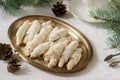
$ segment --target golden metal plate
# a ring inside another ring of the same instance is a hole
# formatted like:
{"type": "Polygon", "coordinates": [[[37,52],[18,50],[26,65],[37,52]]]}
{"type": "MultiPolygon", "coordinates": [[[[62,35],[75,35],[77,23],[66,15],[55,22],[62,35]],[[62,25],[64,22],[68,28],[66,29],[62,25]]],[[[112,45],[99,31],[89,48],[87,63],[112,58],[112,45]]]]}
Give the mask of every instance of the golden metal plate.
{"type": "Polygon", "coordinates": [[[18,19],[11,24],[8,30],[8,35],[10,42],[11,45],[15,51],[17,51],[21,58],[25,60],[27,62],[41,69],[48,71],[60,73],[67,73],[76,72],[81,70],[87,66],[91,59],[93,55],[93,50],[91,45],[87,38],[78,30],[72,26],[67,23],[52,17],[37,15],[31,15],[33,16],[29,15],[31,16],[26,16],[19,19],[18,19]],[[82,55],[82,57],[78,64],[79,65],[77,65],[71,70],[67,70],[66,66],[65,66],[62,68],[60,68],[56,66],[52,68],[48,68],[46,63],[42,60],[41,60],[38,62],[37,62],[34,60],[30,59],[30,58],[25,56],[21,48],[19,47],[15,44],[16,42],[16,34],[17,30],[22,23],[27,20],[36,20],[34,19],[40,20],[38,21],[42,22],[50,20],[58,26],[61,27],[68,29],[70,35],[75,38],[79,38],[80,42],[80,46],[81,46],[83,50],[82,55]]]}

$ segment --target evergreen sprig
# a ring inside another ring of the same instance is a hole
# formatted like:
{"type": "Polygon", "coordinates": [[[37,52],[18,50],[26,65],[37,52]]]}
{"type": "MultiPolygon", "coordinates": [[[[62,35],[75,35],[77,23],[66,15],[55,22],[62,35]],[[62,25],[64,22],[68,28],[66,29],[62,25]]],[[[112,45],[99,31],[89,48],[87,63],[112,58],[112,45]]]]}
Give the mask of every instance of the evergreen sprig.
{"type": "Polygon", "coordinates": [[[109,48],[114,48],[120,50],[120,0],[111,0],[107,3],[107,7],[100,9],[95,9],[90,11],[90,16],[91,16],[97,20],[99,20],[101,23],[102,28],[101,26],[101,28],[107,29],[108,33],[109,34],[106,42],[107,42],[109,48]]]}
{"type": "Polygon", "coordinates": [[[35,7],[44,6],[50,2],[52,0],[0,0],[0,8],[13,15],[15,15],[19,14],[21,9],[22,9],[21,6],[31,6],[35,7]]]}

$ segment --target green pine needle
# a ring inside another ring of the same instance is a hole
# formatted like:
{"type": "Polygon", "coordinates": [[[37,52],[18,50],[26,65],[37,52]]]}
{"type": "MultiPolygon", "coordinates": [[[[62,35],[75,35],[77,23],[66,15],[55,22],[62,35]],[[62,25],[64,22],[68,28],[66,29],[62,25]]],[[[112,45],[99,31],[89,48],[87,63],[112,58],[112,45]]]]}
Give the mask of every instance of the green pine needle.
{"type": "Polygon", "coordinates": [[[107,3],[107,7],[101,9],[91,10],[90,12],[90,16],[91,16],[97,20],[101,21],[101,25],[102,27],[100,28],[103,28],[107,30],[109,35],[106,42],[107,42],[109,48],[115,48],[119,50],[120,50],[120,0],[112,0],[107,3]]]}
{"type": "Polygon", "coordinates": [[[44,6],[48,5],[50,1],[53,1],[51,0],[0,0],[0,8],[5,10],[7,12],[13,15],[18,15],[20,13],[21,7],[22,6],[30,6],[37,7],[44,6]]]}

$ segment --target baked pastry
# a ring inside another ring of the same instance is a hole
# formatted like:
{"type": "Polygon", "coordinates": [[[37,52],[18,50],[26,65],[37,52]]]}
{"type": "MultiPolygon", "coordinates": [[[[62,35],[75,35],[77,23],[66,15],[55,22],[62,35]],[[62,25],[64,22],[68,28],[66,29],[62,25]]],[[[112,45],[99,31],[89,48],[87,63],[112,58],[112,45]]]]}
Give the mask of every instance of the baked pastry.
{"type": "Polygon", "coordinates": [[[66,36],[68,32],[68,30],[63,28],[59,29],[56,27],[56,29],[55,27],[51,33],[50,33],[49,37],[49,41],[54,41],[58,39],[66,36]]]}
{"type": "Polygon", "coordinates": [[[25,51],[27,57],[28,55],[29,57],[30,52],[37,46],[45,40],[48,35],[51,31],[52,29],[52,27],[49,23],[47,26],[47,23],[45,27],[44,25],[41,29],[40,33],[35,35],[33,40],[29,43],[27,44],[26,49],[26,53],[25,51]]]}
{"type": "MultiPolygon", "coordinates": [[[[53,35],[57,32],[58,32],[59,28],[57,27],[55,27],[51,32],[48,37],[49,39],[50,40],[53,35]]],[[[51,41],[52,41],[52,40],[51,39],[51,41]]]]}
{"type": "Polygon", "coordinates": [[[54,44],[65,41],[66,40],[70,41],[68,42],[72,41],[72,40],[71,36],[67,36],[60,38],[56,41],[55,40],[54,44]]]}
{"type": "Polygon", "coordinates": [[[77,65],[80,60],[82,56],[81,52],[82,54],[82,48],[77,48],[79,49],[76,49],[70,57],[70,59],[67,64],[67,68],[68,70],[72,70],[72,68],[76,65],[77,65]]]}
{"type": "Polygon", "coordinates": [[[66,40],[62,42],[60,42],[58,43],[49,48],[49,51],[45,54],[44,59],[45,61],[49,61],[48,66],[50,68],[54,66],[56,66],[56,65],[59,60],[60,56],[61,56],[64,49],[67,45],[69,42],[70,41],[66,40]]]}
{"type": "Polygon", "coordinates": [[[78,45],[79,47],[79,42],[76,40],[75,40],[71,42],[65,49],[59,61],[58,65],[59,67],[63,67],[63,66],[68,60],[70,56],[75,49],[77,49],[78,45]]]}
{"type": "Polygon", "coordinates": [[[49,25],[53,26],[53,22],[52,24],[51,20],[44,22],[42,24],[43,27],[49,25]]]}
{"type": "Polygon", "coordinates": [[[23,42],[23,39],[26,33],[26,32],[30,26],[30,21],[28,20],[29,21],[25,21],[18,29],[16,33],[16,44],[19,45],[23,42]]]}
{"type": "Polygon", "coordinates": [[[50,42],[44,42],[46,43],[42,43],[36,47],[33,51],[32,53],[31,51],[30,58],[37,58],[38,56],[38,58],[43,54],[44,54],[47,49],[49,49],[50,45],[50,42]]]}
{"type": "Polygon", "coordinates": [[[24,38],[24,43],[28,43],[27,42],[32,40],[37,33],[40,32],[42,26],[41,25],[38,20],[34,20],[31,24],[31,25],[27,32],[26,33],[25,40],[24,38]]]}

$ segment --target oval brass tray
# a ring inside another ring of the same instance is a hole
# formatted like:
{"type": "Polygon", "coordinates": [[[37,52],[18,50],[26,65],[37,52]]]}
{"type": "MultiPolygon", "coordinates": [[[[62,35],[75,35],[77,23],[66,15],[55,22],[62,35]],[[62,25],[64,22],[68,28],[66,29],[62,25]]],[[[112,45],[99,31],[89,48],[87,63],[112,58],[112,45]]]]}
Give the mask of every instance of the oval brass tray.
{"type": "Polygon", "coordinates": [[[19,19],[18,19],[11,24],[8,30],[8,35],[10,42],[11,45],[14,50],[17,51],[21,58],[22,58],[27,62],[41,69],[53,72],[62,73],[67,73],[76,72],[81,70],[87,66],[91,59],[93,54],[93,50],[91,45],[87,38],[78,30],[76,29],[72,26],[67,23],[64,22],[55,18],[46,16],[36,15],[29,15],[31,16],[26,16],[19,19]],[[82,55],[82,57],[78,64],[79,65],[77,65],[71,70],[66,70],[68,69],[64,66],[63,68],[58,68],[57,66],[50,69],[48,68],[47,67],[46,63],[42,60],[41,60],[38,62],[37,62],[34,60],[30,59],[30,58],[25,56],[21,48],[19,47],[15,44],[16,42],[15,43],[16,39],[15,41],[16,32],[19,26],[26,20],[34,20],[36,19],[42,22],[50,20],[56,24],[60,27],[64,27],[64,28],[68,29],[70,35],[75,38],[79,38],[80,42],[80,44],[83,50],[82,55]]]}

